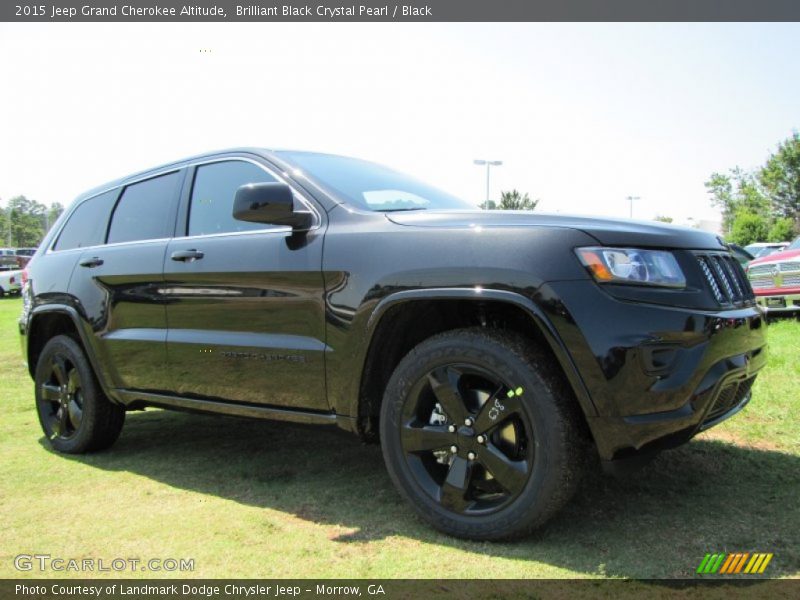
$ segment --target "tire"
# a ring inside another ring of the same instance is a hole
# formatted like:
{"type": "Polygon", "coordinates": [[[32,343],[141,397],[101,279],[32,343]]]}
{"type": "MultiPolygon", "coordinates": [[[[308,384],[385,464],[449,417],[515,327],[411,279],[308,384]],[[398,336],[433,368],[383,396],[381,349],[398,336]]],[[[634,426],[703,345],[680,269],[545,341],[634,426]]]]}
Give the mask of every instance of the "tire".
{"type": "Polygon", "coordinates": [[[477,540],[504,540],[528,535],[562,508],[573,495],[586,461],[588,439],[577,402],[558,374],[560,370],[550,357],[520,335],[503,331],[478,328],[449,331],[422,342],[400,361],[386,388],[381,410],[380,430],[383,455],[393,483],[421,517],[437,529],[450,535],[477,540]]]}
{"type": "Polygon", "coordinates": [[[1,286],[0,288],[0,298],[3,298],[5,295],[5,291],[1,286]]]}
{"type": "Polygon", "coordinates": [[[77,454],[101,450],[111,446],[119,436],[125,419],[125,408],[110,402],[100,388],[90,364],[81,346],[72,337],[60,335],[49,340],[42,350],[35,369],[35,396],[38,416],[42,428],[52,447],[59,452],[77,454]]]}

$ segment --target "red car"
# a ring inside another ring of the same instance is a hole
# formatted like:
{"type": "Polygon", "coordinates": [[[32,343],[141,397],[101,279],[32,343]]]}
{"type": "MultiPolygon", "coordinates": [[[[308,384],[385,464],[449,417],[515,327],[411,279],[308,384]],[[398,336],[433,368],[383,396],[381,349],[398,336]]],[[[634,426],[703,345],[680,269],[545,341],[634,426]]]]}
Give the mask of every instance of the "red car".
{"type": "Polygon", "coordinates": [[[747,268],[747,273],[758,303],[767,314],[795,312],[800,311],[800,236],[784,250],[752,261],[747,268]]]}

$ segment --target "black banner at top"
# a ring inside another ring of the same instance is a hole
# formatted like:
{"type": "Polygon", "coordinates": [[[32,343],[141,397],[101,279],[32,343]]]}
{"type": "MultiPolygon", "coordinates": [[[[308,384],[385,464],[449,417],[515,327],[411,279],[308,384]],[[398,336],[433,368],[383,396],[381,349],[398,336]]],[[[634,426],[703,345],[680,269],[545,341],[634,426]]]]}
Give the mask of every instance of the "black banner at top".
{"type": "Polygon", "coordinates": [[[225,0],[185,2],[174,0],[61,0],[50,1],[34,0],[29,2],[6,0],[0,4],[0,21],[13,22],[200,22],[204,21],[231,22],[510,22],[558,21],[567,22],[587,21],[605,22],[675,21],[679,22],[706,21],[800,21],[800,0],[405,0],[398,2],[387,0],[225,0]]]}

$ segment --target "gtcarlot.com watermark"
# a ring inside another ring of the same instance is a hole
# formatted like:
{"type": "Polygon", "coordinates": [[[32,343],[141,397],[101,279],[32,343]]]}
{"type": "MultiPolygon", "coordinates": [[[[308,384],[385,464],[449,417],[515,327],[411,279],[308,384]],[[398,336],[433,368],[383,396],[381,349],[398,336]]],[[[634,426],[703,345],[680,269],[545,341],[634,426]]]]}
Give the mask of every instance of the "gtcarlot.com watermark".
{"type": "Polygon", "coordinates": [[[17,571],[58,572],[136,572],[141,571],[164,572],[191,572],[195,569],[194,559],[184,558],[151,558],[147,559],[135,558],[75,558],[59,557],[48,554],[20,554],[14,557],[14,566],[17,571]]]}

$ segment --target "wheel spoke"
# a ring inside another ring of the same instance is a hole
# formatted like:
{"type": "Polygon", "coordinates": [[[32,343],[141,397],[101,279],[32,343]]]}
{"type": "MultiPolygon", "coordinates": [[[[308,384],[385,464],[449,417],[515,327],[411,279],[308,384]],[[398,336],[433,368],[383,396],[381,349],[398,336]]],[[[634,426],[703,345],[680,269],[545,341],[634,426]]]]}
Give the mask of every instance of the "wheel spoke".
{"type": "Polygon", "coordinates": [[[51,438],[62,436],[66,436],[68,432],[68,424],[69,416],[67,408],[61,405],[55,415],[55,418],[53,422],[53,433],[51,438]]]}
{"type": "Polygon", "coordinates": [[[59,402],[60,398],[60,390],[59,386],[51,384],[42,384],[40,390],[41,388],[41,396],[43,400],[50,402],[59,402]]]}
{"type": "Polygon", "coordinates": [[[70,394],[74,394],[80,387],[80,380],[78,372],[76,368],[69,371],[67,379],[67,390],[70,394]]]}
{"type": "Polygon", "coordinates": [[[497,482],[508,492],[512,494],[521,491],[528,479],[529,471],[529,465],[525,460],[513,461],[497,448],[493,444],[489,443],[486,447],[479,455],[478,459],[494,477],[497,482]]]}
{"type": "Polygon", "coordinates": [[[54,374],[57,380],[59,385],[63,386],[68,384],[68,378],[65,360],[63,357],[57,354],[53,358],[52,365],[54,374]]]}
{"type": "Polygon", "coordinates": [[[448,366],[436,369],[429,374],[428,377],[432,390],[438,401],[451,420],[460,425],[468,415],[464,401],[458,389],[458,382],[461,376],[461,371],[451,366],[448,366]]]}
{"type": "Polygon", "coordinates": [[[451,465],[446,478],[440,490],[439,502],[445,507],[451,510],[459,512],[463,512],[471,503],[466,497],[469,487],[472,471],[472,467],[471,463],[462,457],[456,456],[451,465]]]}
{"type": "Polygon", "coordinates": [[[67,409],[68,416],[73,428],[76,429],[79,427],[82,419],[82,409],[76,400],[73,398],[69,403],[67,409]]]}
{"type": "Polygon", "coordinates": [[[401,433],[403,449],[407,452],[417,453],[434,450],[448,446],[453,443],[453,434],[450,434],[444,426],[432,426],[428,425],[420,427],[416,427],[408,424],[403,426],[401,433]]]}
{"type": "Polygon", "coordinates": [[[483,404],[476,418],[474,427],[477,433],[485,433],[498,425],[504,421],[510,416],[521,411],[521,405],[518,397],[508,397],[503,393],[504,387],[501,387],[483,404]]]}

